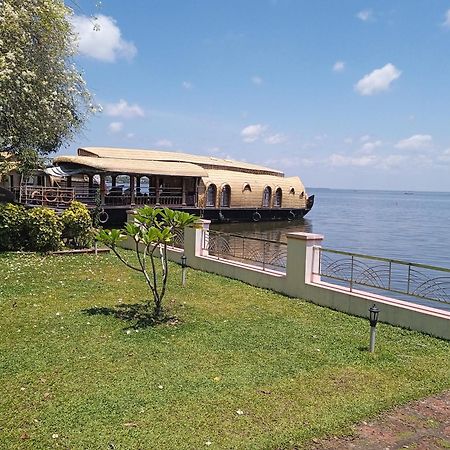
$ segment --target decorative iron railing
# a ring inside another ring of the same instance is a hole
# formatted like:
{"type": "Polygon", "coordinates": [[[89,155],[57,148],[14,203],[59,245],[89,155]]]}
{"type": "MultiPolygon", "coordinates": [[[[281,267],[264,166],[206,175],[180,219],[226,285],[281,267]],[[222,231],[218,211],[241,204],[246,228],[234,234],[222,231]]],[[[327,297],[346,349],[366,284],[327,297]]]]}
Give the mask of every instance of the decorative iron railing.
{"type": "Polygon", "coordinates": [[[286,271],[287,253],[287,243],[267,240],[239,235],[220,232],[211,230],[203,232],[202,247],[202,251],[207,251],[209,255],[221,259],[231,260],[235,262],[248,263],[260,267],[264,270],[281,271],[286,271]]]}
{"type": "Polygon", "coordinates": [[[368,287],[375,290],[387,291],[416,298],[450,304],[450,269],[409,262],[335,250],[321,247],[314,247],[314,260],[319,263],[314,265],[319,270],[312,273],[319,275],[323,278],[336,281],[337,283],[348,287],[351,292],[355,286],[368,287]]]}
{"type": "Polygon", "coordinates": [[[177,229],[173,231],[174,237],[171,243],[169,244],[173,247],[184,249],[184,229],[177,229]]]}

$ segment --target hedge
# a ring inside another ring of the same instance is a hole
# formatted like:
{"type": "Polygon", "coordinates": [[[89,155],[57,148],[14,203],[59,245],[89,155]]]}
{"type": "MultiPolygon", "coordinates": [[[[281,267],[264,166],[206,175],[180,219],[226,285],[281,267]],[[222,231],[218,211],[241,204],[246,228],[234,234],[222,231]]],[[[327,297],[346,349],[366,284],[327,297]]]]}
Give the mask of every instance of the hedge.
{"type": "Polygon", "coordinates": [[[27,209],[20,205],[10,204],[0,204],[0,251],[15,251],[20,250],[42,252],[56,251],[64,246],[79,248],[88,246],[92,244],[92,220],[86,206],[78,202],[72,202],[69,208],[59,216],[52,208],[38,207],[27,209]]]}

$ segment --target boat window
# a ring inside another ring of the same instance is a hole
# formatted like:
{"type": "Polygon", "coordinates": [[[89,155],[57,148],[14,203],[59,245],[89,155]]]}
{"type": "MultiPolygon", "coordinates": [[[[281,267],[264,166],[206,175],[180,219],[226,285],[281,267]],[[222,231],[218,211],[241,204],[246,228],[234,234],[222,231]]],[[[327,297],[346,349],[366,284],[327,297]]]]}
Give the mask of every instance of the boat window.
{"type": "Polygon", "coordinates": [[[281,207],[282,203],[282,190],[281,188],[277,188],[275,194],[274,203],[274,207],[281,207]]]}
{"type": "Polygon", "coordinates": [[[264,189],[263,194],[263,207],[270,207],[272,193],[272,189],[268,186],[267,185],[264,189]]]}
{"type": "Polygon", "coordinates": [[[216,205],[216,197],[217,189],[215,184],[210,184],[208,187],[206,194],[206,206],[209,207],[215,207],[216,205]]]}
{"type": "Polygon", "coordinates": [[[244,183],[243,188],[243,192],[250,192],[252,191],[251,187],[249,183],[244,183]]]}
{"type": "Polygon", "coordinates": [[[290,189],[290,193],[291,195],[295,195],[295,190],[292,186],[290,189]]]}
{"type": "Polygon", "coordinates": [[[226,185],[222,187],[220,199],[220,206],[223,207],[230,207],[231,189],[229,185],[226,185]]]}

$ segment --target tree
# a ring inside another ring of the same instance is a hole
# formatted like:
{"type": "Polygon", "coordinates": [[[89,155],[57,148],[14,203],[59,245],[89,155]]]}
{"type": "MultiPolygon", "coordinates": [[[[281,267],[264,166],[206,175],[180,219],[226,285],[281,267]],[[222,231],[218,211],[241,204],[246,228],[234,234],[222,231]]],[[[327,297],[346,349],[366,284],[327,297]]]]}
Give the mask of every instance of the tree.
{"type": "MultiPolygon", "coordinates": [[[[71,11],[62,0],[0,0],[0,151],[13,154],[22,171],[29,170],[30,162],[37,165],[40,158],[56,151],[71,140],[82,127],[88,115],[96,110],[82,76],[72,62],[76,49],[76,39],[68,19],[71,11]]],[[[0,167],[7,166],[0,161],[0,167]]]]}
{"type": "MultiPolygon", "coordinates": [[[[159,322],[163,317],[163,309],[162,304],[166,289],[168,273],[167,245],[174,240],[175,232],[182,229],[196,221],[196,216],[187,213],[166,208],[162,209],[145,206],[133,215],[133,221],[127,224],[123,230],[100,230],[95,238],[109,247],[126,266],[135,271],[142,273],[153,297],[154,317],[159,322]],[[119,253],[117,249],[118,243],[130,237],[134,241],[137,265],[132,264],[119,253]]],[[[151,306],[151,300],[148,300],[148,305],[151,306]]]]}

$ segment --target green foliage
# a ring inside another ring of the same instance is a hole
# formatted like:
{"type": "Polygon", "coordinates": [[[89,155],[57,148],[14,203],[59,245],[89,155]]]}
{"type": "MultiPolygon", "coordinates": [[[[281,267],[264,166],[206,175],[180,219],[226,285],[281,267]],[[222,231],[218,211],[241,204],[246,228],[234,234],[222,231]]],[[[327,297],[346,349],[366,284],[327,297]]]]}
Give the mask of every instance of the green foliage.
{"type": "Polygon", "coordinates": [[[84,204],[76,201],[72,201],[70,207],[63,212],[61,216],[61,219],[63,227],[62,238],[65,240],[66,244],[75,248],[83,248],[90,247],[93,241],[92,224],[92,219],[88,209],[84,204]]]}
{"type": "Polygon", "coordinates": [[[55,151],[72,139],[82,126],[89,114],[95,110],[84,81],[72,60],[76,50],[76,40],[68,18],[72,12],[61,0],[2,0],[0,6],[0,150],[14,154],[19,164],[19,168],[25,172],[43,156],[55,151]]]}
{"type": "Polygon", "coordinates": [[[41,207],[37,207],[30,210],[27,215],[27,223],[26,227],[28,231],[28,249],[33,251],[42,252],[54,251],[60,249],[62,245],[62,224],[56,212],[49,208],[41,207]]]}
{"type": "Polygon", "coordinates": [[[181,230],[190,225],[196,220],[196,216],[187,213],[166,208],[162,209],[145,206],[137,211],[133,216],[133,222],[127,223],[123,230],[102,230],[96,235],[96,239],[112,249],[119,259],[128,267],[143,274],[146,282],[153,295],[154,315],[157,320],[161,319],[163,315],[162,303],[166,290],[168,274],[167,245],[173,241],[177,230],[181,230]],[[133,265],[123,258],[117,251],[118,243],[130,237],[134,242],[138,265],[133,265]],[[155,257],[158,253],[160,265],[159,270],[155,257]],[[150,265],[146,262],[150,258],[150,265]]]}
{"type": "Polygon", "coordinates": [[[0,250],[7,251],[12,251],[19,250],[25,247],[27,243],[26,234],[24,228],[26,221],[26,212],[24,206],[7,203],[9,204],[0,204],[0,250]]]}

